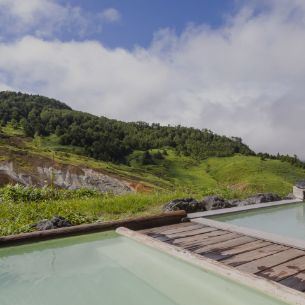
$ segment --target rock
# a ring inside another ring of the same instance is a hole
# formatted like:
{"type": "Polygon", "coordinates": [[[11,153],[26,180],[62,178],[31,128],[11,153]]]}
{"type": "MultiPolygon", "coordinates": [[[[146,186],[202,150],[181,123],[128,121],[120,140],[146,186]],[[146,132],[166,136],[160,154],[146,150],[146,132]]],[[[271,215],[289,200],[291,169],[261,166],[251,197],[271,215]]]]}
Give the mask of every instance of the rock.
{"type": "Polygon", "coordinates": [[[51,221],[55,227],[59,228],[63,227],[67,227],[71,226],[71,223],[63,217],[59,216],[54,216],[51,220],[51,221]]]}
{"type": "Polygon", "coordinates": [[[297,182],[295,186],[301,189],[305,189],[305,180],[304,180],[297,182]]]}
{"type": "Polygon", "coordinates": [[[164,211],[169,211],[184,210],[188,213],[191,213],[201,211],[206,211],[205,204],[196,200],[192,198],[185,198],[183,199],[177,199],[173,200],[165,205],[163,208],[164,211]]]}
{"type": "Polygon", "coordinates": [[[228,202],[231,208],[232,207],[237,207],[239,205],[240,201],[241,200],[235,199],[230,199],[232,200],[228,200],[228,202]]]}
{"type": "Polygon", "coordinates": [[[252,196],[244,200],[237,202],[237,206],[243,206],[255,204],[270,202],[277,201],[281,200],[281,197],[276,194],[270,193],[259,193],[259,194],[252,196]]]}
{"type": "Polygon", "coordinates": [[[42,231],[47,230],[71,226],[71,223],[63,217],[59,216],[55,216],[50,220],[46,219],[41,221],[36,224],[35,224],[31,227],[35,227],[38,230],[42,231]]]}
{"type": "Polygon", "coordinates": [[[217,209],[228,208],[233,206],[230,202],[226,200],[221,197],[217,196],[207,196],[203,198],[202,202],[207,210],[213,210],[217,209]]]}
{"type": "Polygon", "coordinates": [[[40,181],[49,181],[54,180],[53,182],[57,187],[65,189],[79,189],[84,188],[96,190],[102,192],[111,192],[115,194],[122,194],[134,191],[126,182],[89,168],[71,167],[72,166],[66,167],[62,166],[62,169],[56,169],[52,167],[37,167],[38,172],[40,181]]]}
{"type": "Polygon", "coordinates": [[[184,210],[188,213],[192,213],[196,212],[213,210],[227,208],[256,204],[277,201],[281,200],[281,197],[275,194],[271,193],[260,193],[243,200],[239,200],[235,199],[231,200],[226,200],[223,198],[215,195],[213,196],[208,196],[204,197],[202,201],[198,201],[192,198],[177,199],[173,200],[164,206],[163,211],[169,211],[184,210]]]}
{"type": "Polygon", "coordinates": [[[35,186],[42,187],[53,183],[56,187],[66,189],[80,189],[85,188],[107,193],[122,194],[135,191],[134,190],[127,181],[118,178],[101,171],[81,166],[77,166],[61,164],[57,164],[56,167],[49,164],[50,160],[37,158],[37,160],[29,157],[31,159],[26,159],[27,163],[31,164],[31,170],[29,171],[19,167],[16,162],[10,161],[6,161],[0,162],[0,186],[8,184],[16,184],[16,183],[27,186],[35,186]]]}
{"type": "Polygon", "coordinates": [[[190,222],[190,219],[187,217],[183,217],[181,220],[182,223],[190,222]]]}
{"type": "Polygon", "coordinates": [[[48,230],[53,229],[55,229],[56,228],[50,220],[44,219],[46,220],[43,220],[32,226],[33,227],[40,231],[48,230]]]}

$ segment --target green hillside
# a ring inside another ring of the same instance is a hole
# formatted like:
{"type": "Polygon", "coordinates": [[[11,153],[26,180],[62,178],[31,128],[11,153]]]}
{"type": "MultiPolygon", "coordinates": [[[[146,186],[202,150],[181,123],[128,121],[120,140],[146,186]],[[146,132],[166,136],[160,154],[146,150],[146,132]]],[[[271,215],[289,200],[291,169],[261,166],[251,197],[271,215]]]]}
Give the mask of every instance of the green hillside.
{"type": "MultiPolygon", "coordinates": [[[[217,194],[227,198],[242,198],[260,192],[272,192],[284,196],[291,192],[293,183],[305,177],[305,165],[296,157],[262,154],[257,155],[239,139],[216,135],[210,131],[190,128],[153,125],[142,123],[128,123],[96,117],[89,114],[74,111],[64,104],[43,97],[4,92],[0,94],[0,165],[13,164],[17,173],[33,176],[36,167],[44,165],[50,167],[55,166],[60,169],[68,165],[77,169],[88,168],[100,171],[104,174],[129,183],[136,192],[119,195],[55,190],[51,184],[49,189],[41,191],[35,188],[5,187],[0,191],[1,200],[0,209],[0,235],[31,231],[31,224],[43,219],[58,215],[65,217],[74,224],[123,218],[131,216],[156,213],[161,211],[163,205],[171,199],[190,196],[200,199],[206,195],[217,194]],[[96,130],[92,131],[94,124],[98,126],[96,130]],[[77,121],[80,129],[75,129],[77,121]],[[60,119],[64,124],[59,123],[57,115],[60,119]],[[95,135],[89,139],[91,132],[95,135]]],[[[4,186],[9,182],[0,170],[0,185],[4,186]]]]}
{"type": "Polygon", "coordinates": [[[71,145],[79,148],[82,154],[99,160],[110,161],[117,163],[125,163],[129,155],[135,151],[169,147],[182,154],[201,159],[211,156],[230,156],[239,153],[247,155],[254,154],[239,138],[232,138],[218,135],[206,129],[202,130],[180,126],[162,126],[158,123],[150,124],[143,122],[124,122],[73,110],[61,102],[44,97],[11,92],[0,92],[0,117],[2,126],[12,123],[16,127],[21,126],[27,136],[32,137],[36,135],[44,137],[57,134],[60,144],[67,146],[71,145]]]}
{"type": "Polygon", "coordinates": [[[303,178],[305,174],[305,170],[279,160],[264,159],[254,156],[247,156],[237,155],[230,157],[213,157],[200,161],[184,156],[178,156],[170,150],[163,160],[157,161],[155,165],[134,165],[134,167],[160,178],[160,182],[164,180],[176,189],[195,194],[202,195],[209,193],[218,193],[228,197],[245,197],[252,194],[262,192],[273,192],[278,194],[284,196],[291,192],[293,183],[303,178]]]}
{"type": "Polygon", "coordinates": [[[213,193],[223,194],[227,197],[243,197],[260,192],[274,192],[285,197],[291,190],[293,183],[305,177],[305,169],[280,160],[266,159],[256,156],[246,156],[239,154],[229,157],[212,157],[201,160],[179,154],[170,148],[148,150],[153,160],[148,164],[144,164],[141,158],[147,151],[136,151],[129,155],[127,164],[119,164],[98,160],[79,154],[77,147],[61,145],[59,138],[55,135],[44,137],[37,136],[32,139],[25,136],[22,128],[15,128],[10,124],[2,128],[0,143],[0,161],[15,159],[20,163],[21,167],[30,172],[32,167],[30,155],[35,159],[40,156],[60,164],[67,164],[104,170],[107,173],[138,183],[142,183],[151,191],[155,190],[162,191],[179,191],[198,196],[213,193]],[[154,158],[157,153],[162,154],[161,158],[154,158]],[[20,157],[21,151],[25,157],[20,157]],[[16,153],[20,155],[15,157],[16,153]]]}

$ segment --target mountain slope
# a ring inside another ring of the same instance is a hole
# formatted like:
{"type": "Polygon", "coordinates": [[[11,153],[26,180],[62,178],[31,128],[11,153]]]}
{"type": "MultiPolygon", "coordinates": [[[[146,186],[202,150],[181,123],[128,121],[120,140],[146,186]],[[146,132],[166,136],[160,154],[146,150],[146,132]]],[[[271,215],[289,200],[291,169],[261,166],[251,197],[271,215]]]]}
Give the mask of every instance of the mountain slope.
{"type": "Polygon", "coordinates": [[[0,135],[0,185],[11,183],[33,184],[41,186],[50,185],[67,188],[91,187],[103,192],[111,191],[117,194],[133,191],[179,191],[197,196],[216,193],[229,197],[241,197],[260,192],[275,192],[281,195],[289,193],[294,182],[305,177],[304,165],[296,157],[282,156],[270,156],[266,154],[255,155],[253,151],[239,139],[216,135],[210,131],[181,127],[164,127],[157,124],[135,123],[127,123],[94,116],[90,114],[75,111],[61,102],[43,97],[3,91],[0,95],[0,117],[2,124],[0,135]]]}
{"type": "Polygon", "coordinates": [[[232,156],[235,152],[247,155],[254,154],[239,138],[231,138],[217,135],[210,131],[178,126],[162,126],[158,124],[148,124],[144,122],[134,122],[128,123],[95,116],[91,114],[75,111],[60,102],[43,97],[3,91],[0,95],[0,117],[3,126],[10,122],[15,126],[21,126],[27,136],[31,137],[35,135],[44,136],[55,134],[59,137],[59,142],[63,145],[72,145],[78,147],[82,154],[101,160],[122,163],[126,163],[126,158],[136,150],[144,150],[168,147],[182,154],[191,156],[197,159],[203,159],[210,156],[232,156]]]}
{"type": "Polygon", "coordinates": [[[137,151],[129,156],[128,165],[101,161],[74,153],[75,148],[60,145],[56,136],[30,138],[23,135],[22,129],[14,129],[10,124],[2,128],[0,135],[0,184],[13,183],[44,185],[53,185],[66,188],[88,187],[102,191],[111,191],[118,194],[133,191],[179,191],[197,196],[208,194],[218,193],[227,197],[242,197],[259,192],[275,192],[281,195],[285,195],[289,193],[294,182],[305,177],[305,170],[284,161],[264,159],[254,156],[244,156],[239,154],[229,157],[213,157],[202,160],[197,160],[189,156],[178,155],[174,150],[168,149],[162,151],[162,157],[159,156],[160,150],[149,150],[152,158],[148,164],[143,164],[143,155],[147,153],[143,151],[137,151]]]}

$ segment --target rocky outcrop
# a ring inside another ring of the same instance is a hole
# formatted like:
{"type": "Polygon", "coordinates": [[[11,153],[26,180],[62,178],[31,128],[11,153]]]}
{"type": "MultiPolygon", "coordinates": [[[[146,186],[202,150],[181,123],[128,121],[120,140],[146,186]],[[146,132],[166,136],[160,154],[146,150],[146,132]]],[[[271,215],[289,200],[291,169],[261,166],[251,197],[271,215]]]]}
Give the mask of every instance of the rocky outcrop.
{"type": "Polygon", "coordinates": [[[55,169],[51,167],[38,167],[37,170],[42,181],[46,181],[50,182],[53,178],[53,184],[61,188],[68,189],[75,189],[84,188],[93,189],[97,190],[101,192],[112,192],[116,194],[126,193],[131,191],[131,188],[125,183],[115,178],[93,170],[88,168],[83,168],[76,171],[72,169],[68,168],[65,170],[59,169],[55,169]]]}
{"type": "Polygon", "coordinates": [[[71,225],[71,223],[63,217],[59,216],[55,216],[50,220],[46,219],[41,221],[36,224],[35,223],[32,227],[40,231],[48,230],[53,229],[65,227],[70,227],[71,225]]]}
{"type": "Polygon", "coordinates": [[[260,193],[258,194],[250,197],[244,200],[236,201],[236,206],[243,206],[255,204],[270,202],[277,201],[281,200],[281,197],[275,194],[271,193],[260,193]]]}
{"type": "Polygon", "coordinates": [[[167,211],[185,210],[187,213],[191,213],[199,211],[204,211],[206,210],[205,205],[205,203],[199,202],[196,200],[192,198],[186,198],[182,199],[177,199],[173,200],[164,206],[163,210],[166,212],[167,211]]]}
{"type": "Polygon", "coordinates": [[[14,165],[12,161],[8,162],[4,162],[0,163],[0,186],[9,183],[17,183],[28,186],[35,185],[41,187],[52,184],[57,187],[67,189],[77,189],[84,188],[96,190],[102,192],[111,192],[115,194],[120,194],[133,191],[126,181],[120,180],[117,178],[106,174],[100,171],[84,167],[59,164],[55,166],[44,166],[40,163],[29,170],[25,170],[14,165]]]}
{"type": "Polygon", "coordinates": [[[232,207],[232,204],[228,201],[218,196],[208,196],[203,198],[202,203],[205,206],[206,210],[212,210],[226,208],[232,207]]]}
{"type": "Polygon", "coordinates": [[[13,183],[17,183],[25,185],[33,185],[34,183],[31,175],[28,174],[24,172],[18,172],[15,168],[13,162],[5,162],[0,164],[0,179],[2,183],[0,184],[5,184],[5,180],[6,181],[13,183]]]}
{"type": "Polygon", "coordinates": [[[281,197],[275,194],[269,193],[260,193],[256,195],[243,200],[225,200],[224,198],[217,196],[207,196],[202,199],[202,201],[198,201],[192,198],[178,199],[173,200],[164,206],[164,211],[184,210],[188,213],[198,212],[201,211],[205,211],[242,206],[256,204],[270,202],[281,200],[281,197]]]}

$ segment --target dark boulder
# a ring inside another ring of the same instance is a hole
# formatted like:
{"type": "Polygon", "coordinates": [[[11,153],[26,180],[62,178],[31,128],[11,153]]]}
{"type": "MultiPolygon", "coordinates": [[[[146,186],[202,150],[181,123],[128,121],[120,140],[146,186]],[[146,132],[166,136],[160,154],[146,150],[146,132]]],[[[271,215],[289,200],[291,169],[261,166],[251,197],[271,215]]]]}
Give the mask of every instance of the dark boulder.
{"type": "Polygon", "coordinates": [[[227,201],[229,202],[227,203],[231,206],[229,207],[235,207],[239,206],[240,200],[236,199],[231,199],[227,201]]]}
{"type": "Polygon", "coordinates": [[[237,206],[253,205],[254,204],[265,203],[270,202],[277,201],[281,200],[281,197],[276,194],[270,193],[260,193],[243,200],[237,202],[237,206]]]}
{"type": "Polygon", "coordinates": [[[47,220],[47,219],[41,221],[34,225],[32,226],[38,230],[42,231],[47,230],[71,226],[71,223],[63,217],[59,216],[54,216],[51,220],[47,220]]]}
{"type": "Polygon", "coordinates": [[[196,200],[192,198],[185,198],[181,199],[177,199],[173,200],[165,205],[163,209],[165,211],[169,211],[184,210],[188,213],[191,213],[200,211],[204,211],[206,210],[205,205],[205,203],[199,202],[196,200]]]}
{"type": "Polygon", "coordinates": [[[169,211],[184,210],[188,213],[192,213],[196,212],[213,210],[227,208],[243,206],[262,203],[278,201],[282,198],[275,194],[271,193],[260,193],[243,200],[231,199],[233,200],[226,200],[219,196],[213,195],[215,196],[207,196],[202,199],[202,201],[198,201],[192,198],[177,199],[173,200],[164,206],[163,211],[169,211]]]}
{"type": "Polygon", "coordinates": [[[41,221],[40,221],[36,224],[33,225],[33,227],[40,231],[49,230],[51,229],[55,229],[55,227],[51,221],[46,219],[45,219],[41,221]]]}
{"type": "Polygon", "coordinates": [[[223,197],[215,196],[207,196],[203,198],[202,202],[207,210],[212,210],[219,209],[228,208],[233,206],[229,201],[222,198],[223,197]]]}

